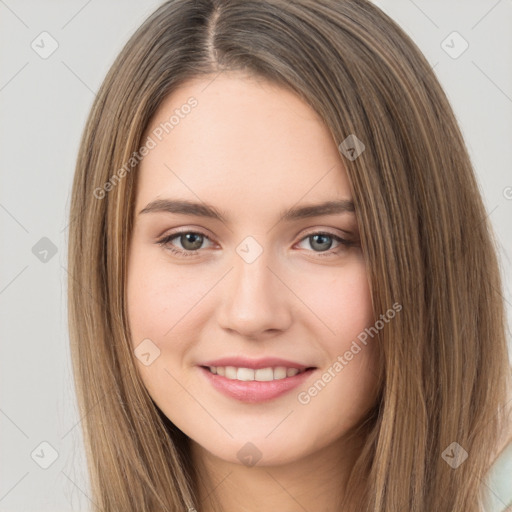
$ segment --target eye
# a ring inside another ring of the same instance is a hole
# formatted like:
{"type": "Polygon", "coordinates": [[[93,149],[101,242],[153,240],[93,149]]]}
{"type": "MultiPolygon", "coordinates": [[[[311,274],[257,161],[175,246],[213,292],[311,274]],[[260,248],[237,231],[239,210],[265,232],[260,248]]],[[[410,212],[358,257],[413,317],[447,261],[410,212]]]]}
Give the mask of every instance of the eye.
{"type": "MultiPolygon", "coordinates": [[[[176,232],[166,236],[156,243],[167,248],[170,252],[180,257],[185,257],[194,256],[198,254],[205,240],[211,241],[209,237],[200,232],[189,231],[176,232]],[[178,238],[181,248],[176,248],[172,241],[178,238]]],[[[335,255],[349,247],[355,245],[355,242],[343,238],[338,235],[327,232],[313,232],[302,238],[300,242],[309,241],[310,245],[317,254],[322,257],[335,255]],[[332,240],[334,240],[339,244],[337,248],[332,250],[332,240]]]]}
{"type": "Polygon", "coordinates": [[[175,233],[176,232],[165,237],[157,242],[160,245],[169,249],[171,253],[181,256],[193,256],[197,254],[202,245],[204,240],[211,240],[207,236],[200,232],[188,231],[183,231],[175,233]],[[182,248],[176,248],[170,243],[175,239],[179,239],[182,248]]]}
{"type": "Polygon", "coordinates": [[[311,247],[319,251],[313,250],[318,253],[318,256],[324,257],[325,256],[332,256],[337,254],[349,247],[355,245],[353,241],[345,239],[335,234],[327,232],[315,232],[309,234],[301,240],[301,243],[308,241],[311,247]],[[332,244],[332,240],[334,240],[339,244],[337,248],[331,251],[332,244]]]}

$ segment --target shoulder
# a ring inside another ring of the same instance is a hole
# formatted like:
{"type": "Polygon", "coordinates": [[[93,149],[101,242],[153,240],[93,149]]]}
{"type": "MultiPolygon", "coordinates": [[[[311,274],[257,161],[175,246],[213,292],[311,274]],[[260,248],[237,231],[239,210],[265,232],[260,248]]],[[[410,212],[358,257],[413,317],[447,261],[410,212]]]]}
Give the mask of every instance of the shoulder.
{"type": "MultiPolygon", "coordinates": [[[[504,453],[507,453],[507,450],[510,450],[512,442],[512,411],[507,414],[508,419],[508,423],[504,429],[497,445],[497,448],[492,459],[493,464],[499,460],[504,453]]],[[[512,396],[511,400],[507,403],[512,404],[512,396]]]]}
{"type": "Polygon", "coordinates": [[[510,445],[512,442],[512,379],[511,379],[508,391],[505,405],[501,409],[501,414],[505,423],[503,430],[490,462],[495,463],[507,449],[510,449],[510,445]]]}
{"type": "Polygon", "coordinates": [[[488,508],[489,512],[505,512],[512,511],[512,440],[501,452],[490,469],[486,483],[489,490],[489,504],[488,508]]]}
{"type": "Polygon", "coordinates": [[[489,506],[485,509],[491,512],[508,512],[512,511],[512,421],[504,431],[492,460],[492,465],[489,471],[486,483],[489,490],[489,506]]]}

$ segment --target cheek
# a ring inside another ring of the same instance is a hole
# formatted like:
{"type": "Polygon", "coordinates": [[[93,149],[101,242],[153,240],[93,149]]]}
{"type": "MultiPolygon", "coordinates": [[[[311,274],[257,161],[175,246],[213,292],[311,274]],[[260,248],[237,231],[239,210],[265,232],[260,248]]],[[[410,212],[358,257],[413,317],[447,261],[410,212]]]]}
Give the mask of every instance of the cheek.
{"type": "MultiPolygon", "coordinates": [[[[161,355],[151,366],[138,365],[143,382],[155,402],[171,421],[200,444],[219,456],[236,460],[239,439],[252,438],[270,460],[282,460],[319,449],[334,441],[356,422],[371,403],[372,379],[367,366],[372,359],[372,349],[369,344],[340,372],[324,387],[309,389],[298,389],[289,396],[286,408],[295,410],[293,423],[283,422],[283,410],[269,408],[267,413],[240,413],[236,407],[224,407],[222,401],[211,403],[210,408],[220,407],[218,414],[236,438],[236,442],[226,438],[225,433],[202,407],[200,401],[212,398],[194,379],[194,374],[186,371],[187,351],[193,347],[199,332],[211,318],[209,308],[201,301],[216,284],[219,273],[205,271],[201,274],[191,265],[171,265],[160,257],[151,257],[141,251],[133,253],[129,266],[127,289],[128,309],[134,347],[146,338],[152,339],[160,347],[161,355]],[[300,392],[309,398],[307,404],[299,399],[300,392]]],[[[362,261],[354,259],[341,268],[323,267],[313,272],[309,266],[303,269],[300,280],[295,278],[294,293],[301,299],[298,303],[300,309],[291,328],[300,335],[310,336],[326,368],[349,349],[352,342],[365,327],[374,324],[370,294],[364,265],[362,261]]],[[[292,309],[297,303],[297,298],[283,289],[283,301],[292,309]]]]}
{"type": "Polygon", "coordinates": [[[165,258],[151,254],[146,255],[143,249],[133,251],[128,269],[127,292],[128,314],[132,336],[132,341],[135,345],[145,338],[154,339],[159,345],[166,339],[173,338],[174,334],[188,324],[189,317],[193,316],[194,308],[207,290],[207,283],[203,283],[193,273],[190,267],[169,265],[165,258]]]}
{"type": "Polygon", "coordinates": [[[137,247],[130,255],[127,282],[127,306],[132,348],[137,359],[136,363],[141,377],[147,390],[155,402],[161,406],[161,400],[172,390],[173,406],[179,410],[182,404],[187,403],[187,395],[171,376],[180,371],[186,354],[197,333],[197,323],[195,314],[199,309],[194,307],[205,293],[206,284],[201,285],[201,280],[194,279],[191,270],[176,265],[171,266],[165,258],[148,249],[137,247]],[[150,363],[145,365],[142,355],[149,352],[150,363]]]}
{"type": "Polygon", "coordinates": [[[333,279],[332,274],[323,279],[317,275],[314,281],[303,281],[304,287],[302,293],[307,299],[307,304],[325,328],[317,330],[323,333],[322,338],[329,352],[338,352],[351,343],[361,331],[373,323],[373,313],[371,296],[364,263],[360,258],[345,267],[338,269],[333,279]]]}
{"type": "Polygon", "coordinates": [[[316,339],[326,357],[323,361],[323,366],[318,377],[322,382],[315,382],[310,389],[303,389],[299,400],[300,404],[310,404],[306,407],[312,415],[321,415],[325,421],[325,428],[333,435],[355,423],[360,417],[374,402],[376,386],[377,365],[379,354],[376,338],[371,339],[366,336],[365,330],[374,324],[374,315],[365,265],[362,259],[357,259],[337,272],[334,279],[330,277],[323,282],[321,278],[316,280],[316,287],[312,282],[304,283],[308,291],[309,305],[324,326],[320,328],[317,322],[317,331],[323,334],[316,339]],[[325,416],[325,410],[330,410],[331,414],[325,416]]]}

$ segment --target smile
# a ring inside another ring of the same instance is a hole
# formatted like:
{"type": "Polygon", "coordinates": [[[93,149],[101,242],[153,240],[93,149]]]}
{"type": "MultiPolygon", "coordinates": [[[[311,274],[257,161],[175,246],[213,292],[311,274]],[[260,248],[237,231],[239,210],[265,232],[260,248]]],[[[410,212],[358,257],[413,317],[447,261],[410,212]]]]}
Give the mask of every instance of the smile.
{"type": "Polygon", "coordinates": [[[231,366],[209,366],[208,368],[211,373],[219,375],[231,380],[246,381],[258,381],[263,382],[275,380],[279,380],[294,376],[307,370],[305,369],[289,368],[282,366],[256,369],[240,367],[239,368],[231,366]]]}
{"type": "Polygon", "coordinates": [[[228,366],[199,366],[198,368],[205,377],[208,384],[223,395],[242,402],[251,403],[258,403],[273,400],[285,394],[304,383],[317,368],[306,368],[302,369],[281,367],[269,367],[256,369],[228,366]]]}

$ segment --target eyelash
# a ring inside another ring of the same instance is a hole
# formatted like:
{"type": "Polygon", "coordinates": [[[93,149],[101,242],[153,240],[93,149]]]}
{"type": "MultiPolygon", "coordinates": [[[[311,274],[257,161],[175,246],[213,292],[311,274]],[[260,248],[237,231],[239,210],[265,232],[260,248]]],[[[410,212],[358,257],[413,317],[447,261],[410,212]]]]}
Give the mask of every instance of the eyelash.
{"type": "MultiPolygon", "coordinates": [[[[180,257],[188,257],[197,255],[200,250],[193,251],[176,249],[176,248],[169,245],[172,240],[184,234],[194,234],[199,235],[211,241],[209,237],[201,232],[188,230],[185,230],[176,232],[166,236],[162,239],[156,242],[160,246],[165,247],[172,253],[180,257]]],[[[318,252],[314,251],[318,256],[323,257],[336,255],[343,246],[348,248],[354,245],[354,242],[345,239],[332,233],[323,231],[309,233],[300,240],[300,242],[306,239],[318,235],[328,236],[341,244],[339,247],[325,251],[318,252]]]]}

